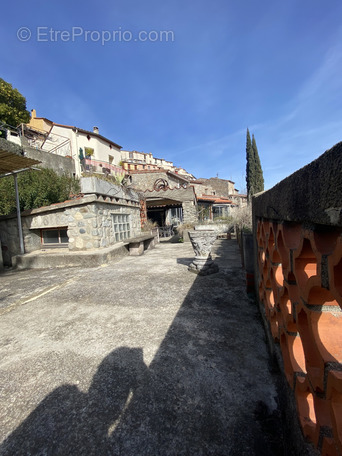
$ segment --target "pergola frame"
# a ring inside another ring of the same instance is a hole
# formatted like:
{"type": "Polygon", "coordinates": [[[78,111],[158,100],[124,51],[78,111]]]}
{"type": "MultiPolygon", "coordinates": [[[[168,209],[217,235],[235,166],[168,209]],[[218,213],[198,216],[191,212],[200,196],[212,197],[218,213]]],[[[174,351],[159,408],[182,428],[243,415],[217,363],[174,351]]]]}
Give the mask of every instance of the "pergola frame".
{"type": "Polygon", "coordinates": [[[0,178],[7,177],[11,175],[14,177],[16,202],[17,219],[19,238],[20,250],[21,254],[25,253],[24,243],[21,219],[19,196],[17,177],[19,173],[34,169],[39,170],[41,169],[32,167],[42,162],[24,156],[24,152],[22,148],[11,142],[0,138],[0,178]]]}

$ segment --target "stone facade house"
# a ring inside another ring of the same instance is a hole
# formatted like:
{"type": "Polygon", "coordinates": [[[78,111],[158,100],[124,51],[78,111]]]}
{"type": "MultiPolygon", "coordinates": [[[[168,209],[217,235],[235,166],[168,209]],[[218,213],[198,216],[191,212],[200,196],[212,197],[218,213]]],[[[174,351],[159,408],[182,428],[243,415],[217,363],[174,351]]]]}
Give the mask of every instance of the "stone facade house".
{"type": "Polygon", "coordinates": [[[143,219],[147,218],[157,223],[160,227],[164,226],[175,225],[182,223],[192,223],[197,221],[197,202],[194,190],[189,184],[188,179],[171,171],[159,169],[157,170],[131,171],[129,176],[130,184],[135,190],[139,191],[144,201],[145,213],[142,217],[143,219]]]}
{"type": "Polygon", "coordinates": [[[215,195],[225,197],[229,197],[234,194],[238,193],[234,186],[235,183],[232,181],[224,179],[220,179],[217,177],[213,178],[208,178],[210,179],[202,178],[196,179],[195,183],[200,183],[210,187],[215,191],[215,195]]]}
{"type": "Polygon", "coordinates": [[[189,183],[188,179],[171,171],[167,170],[160,169],[158,170],[151,170],[129,171],[129,180],[131,185],[137,190],[143,191],[157,189],[161,187],[174,188],[187,187],[189,183]]]}

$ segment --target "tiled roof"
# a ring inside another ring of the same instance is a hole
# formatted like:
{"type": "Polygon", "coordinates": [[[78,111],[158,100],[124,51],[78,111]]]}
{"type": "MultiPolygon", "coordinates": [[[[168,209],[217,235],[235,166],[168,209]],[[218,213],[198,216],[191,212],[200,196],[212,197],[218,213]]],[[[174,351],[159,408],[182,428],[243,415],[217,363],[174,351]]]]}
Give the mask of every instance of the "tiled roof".
{"type": "Polygon", "coordinates": [[[197,196],[197,200],[200,201],[211,202],[215,204],[231,204],[232,202],[230,199],[213,195],[204,195],[200,196],[197,196]]]}
{"type": "Polygon", "coordinates": [[[57,126],[67,128],[73,129],[74,131],[78,130],[76,131],[95,137],[99,138],[111,144],[115,147],[120,149],[123,147],[121,146],[107,138],[103,136],[98,133],[94,133],[93,131],[84,130],[84,129],[73,126],[63,125],[61,124],[53,123],[53,126],[57,126]]]}
{"type": "MultiPolygon", "coordinates": [[[[42,117],[35,117],[34,119],[44,120],[51,124],[52,128],[54,126],[72,129],[73,131],[78,130],[78,131],[94,137],[98,137],[120,149],[122,149],[122,146],[121,146],[98,133],[95,133],[92,131],[85,130],[74,126],[67,125],[56,123],[46,118],[42,117]]],[[[31,125],[27,124],[28,128],[29,127],[31,125]]]]}

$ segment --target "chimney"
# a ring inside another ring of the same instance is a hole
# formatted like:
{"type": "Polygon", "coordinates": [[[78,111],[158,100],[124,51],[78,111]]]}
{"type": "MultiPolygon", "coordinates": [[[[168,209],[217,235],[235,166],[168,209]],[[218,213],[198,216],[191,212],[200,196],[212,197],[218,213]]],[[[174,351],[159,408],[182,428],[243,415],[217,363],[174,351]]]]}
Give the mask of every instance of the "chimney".
{"type": "Polygon", "coordinates": [[[31,111],[31,119],[35,119],[36,117],[36,111],[37,110],[33,109],[31,111]]]}
{"type": "Polygon", "coordinates": [[[93,129],[93,133],[98,134],[99,134],[99,128],[96,126],[94,126],[93,129]]]}

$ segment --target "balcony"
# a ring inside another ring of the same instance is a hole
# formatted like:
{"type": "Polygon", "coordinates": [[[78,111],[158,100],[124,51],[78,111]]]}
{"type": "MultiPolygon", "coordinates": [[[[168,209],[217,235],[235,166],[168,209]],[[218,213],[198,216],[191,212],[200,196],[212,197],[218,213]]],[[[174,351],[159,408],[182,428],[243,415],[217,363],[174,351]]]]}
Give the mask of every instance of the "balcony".
{"type": "Polygon", "coordinates": [[[111,164],[111,163],[98,160],[91,158],[86,158],[83,160],[84,168],[84,172],[95,173],[109,175],[120,175],[125,174],[125,171],[122,167],[111,164]]]}

